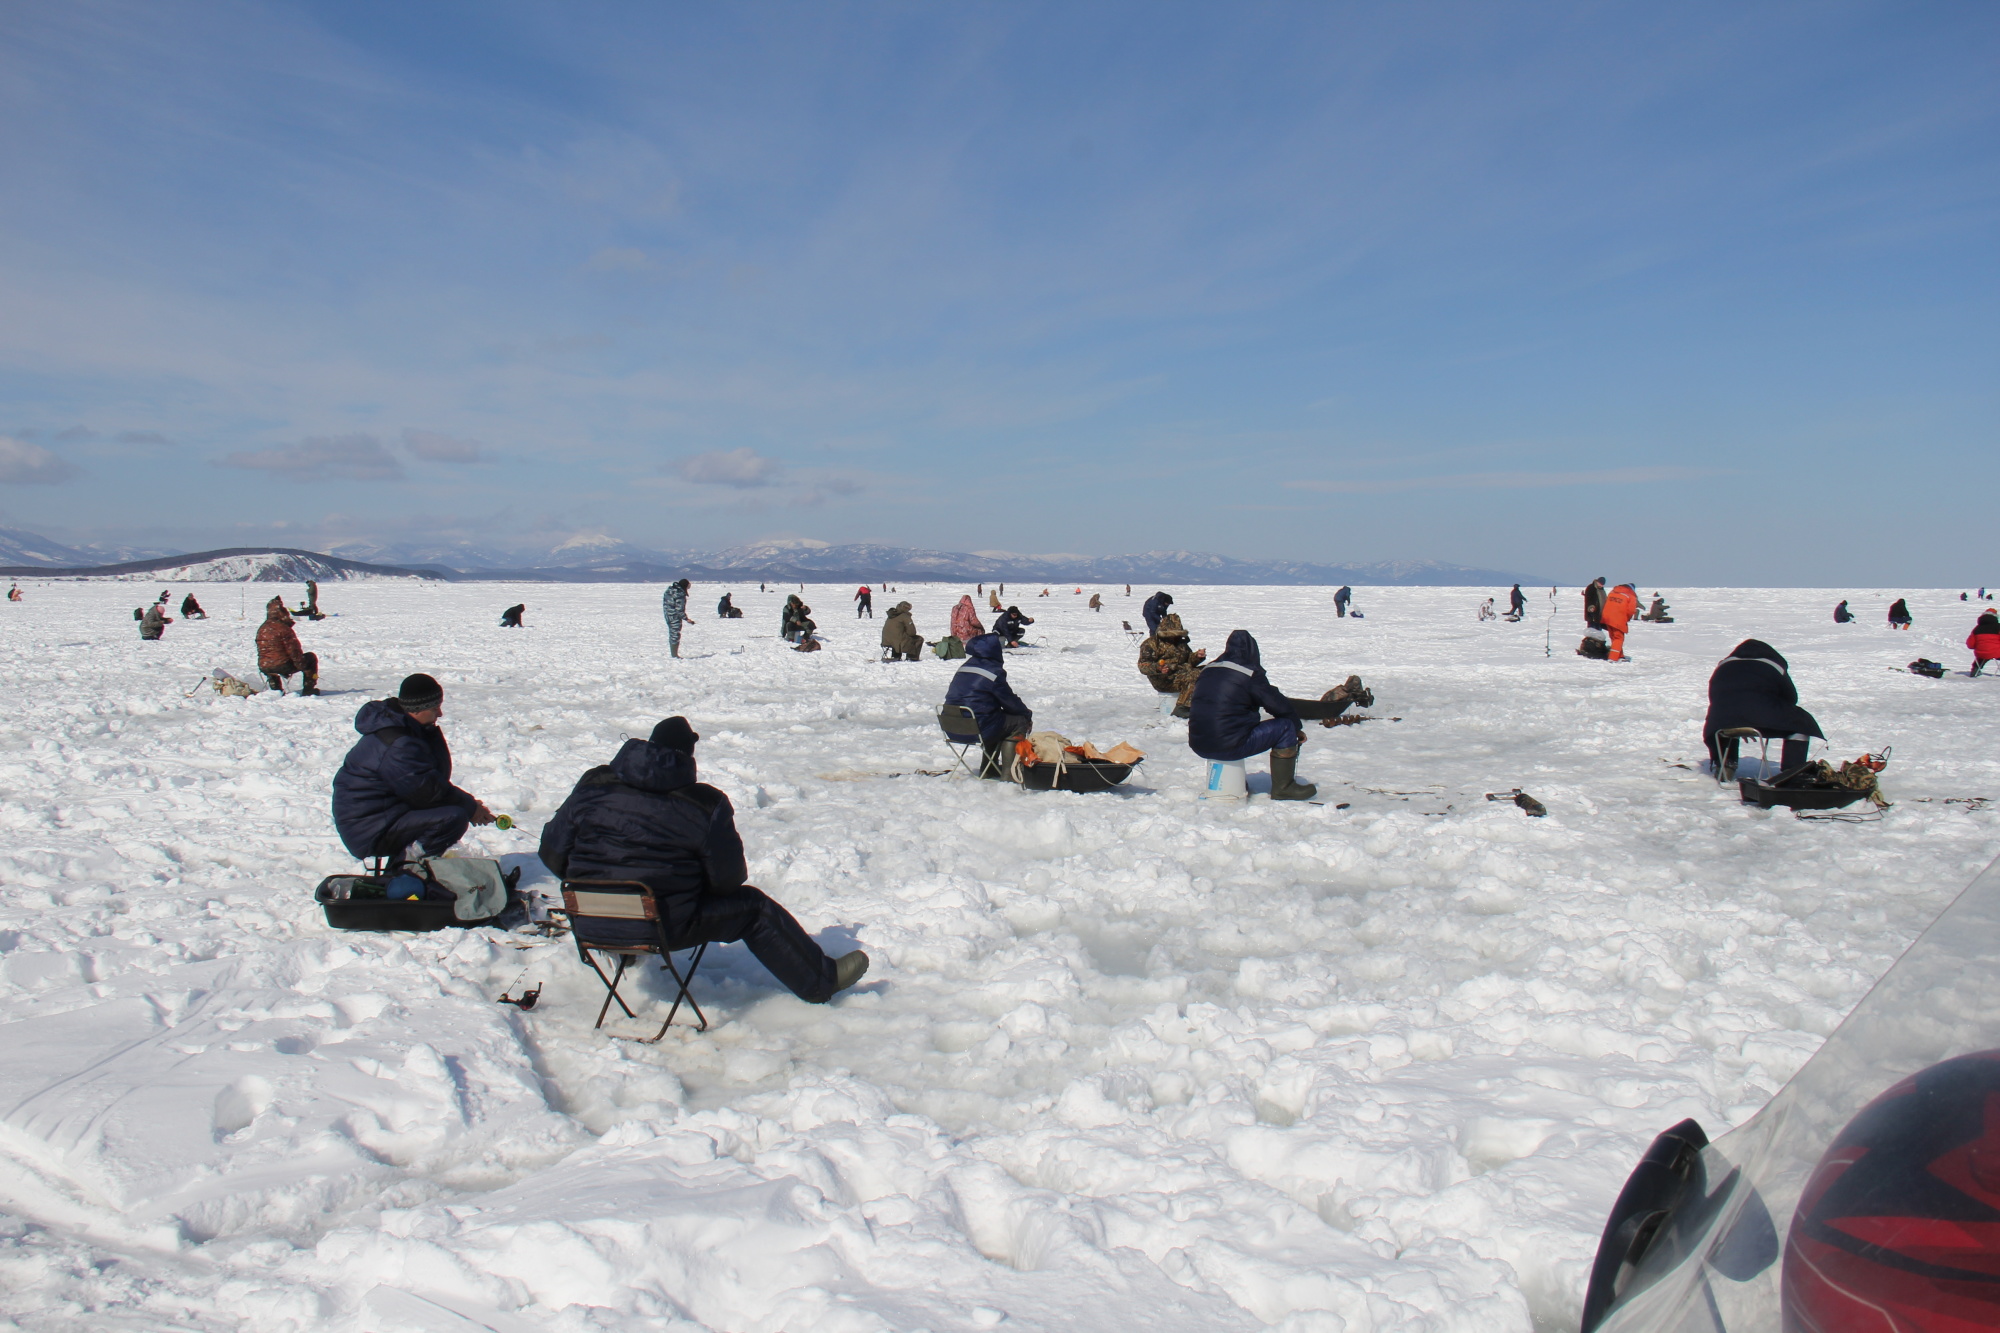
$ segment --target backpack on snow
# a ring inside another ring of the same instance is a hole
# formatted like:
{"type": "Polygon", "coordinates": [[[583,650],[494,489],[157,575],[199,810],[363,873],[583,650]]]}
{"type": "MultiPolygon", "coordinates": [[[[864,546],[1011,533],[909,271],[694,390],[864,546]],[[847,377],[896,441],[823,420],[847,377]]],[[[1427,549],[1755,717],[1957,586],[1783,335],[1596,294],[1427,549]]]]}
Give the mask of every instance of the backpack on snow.
{"type": "Polygon", "coordinates": [[[1919,657],[1908,664],[1906,669],[1911,673],[1933,679],[1942,679],[1946,672],[1946,668],[1940,663],[1919,657]]]}
{"type": "Polygon", "coordinates": [[[1580,642],[1577,654],[1592,660],[1609,660],[1610,652],[1608,641],[1594,634],[1587,634],[1580,642]]]}
{"type": "Polygon", "coordinates": [[[929,645],[937,658],[948,660],[963,658],[967,656],[964,643],[955,636],[948,635],[929,645]]]}

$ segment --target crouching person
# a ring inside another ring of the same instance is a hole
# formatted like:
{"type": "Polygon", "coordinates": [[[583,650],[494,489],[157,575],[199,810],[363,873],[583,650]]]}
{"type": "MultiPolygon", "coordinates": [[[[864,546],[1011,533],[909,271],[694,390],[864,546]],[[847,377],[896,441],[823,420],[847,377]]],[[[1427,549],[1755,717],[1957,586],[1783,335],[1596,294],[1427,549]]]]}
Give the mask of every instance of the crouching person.
{"type": "Polygon", "coordinates": [[[1355,676],[1317,701],[1285,697],[1270,682],[1261,664],[1259,647],[1251,634],[1238,628],[1230,633],[1224,651],[1198,675],[1190,698],[1189,746],[1201,759],[1235,761],[1270,752],[1271,794],[1273,800],[1308,800],[1316,793],[1316,786],[1296,782],[1296,758],[1305,737],[1301,721],[1335,719],[1352,703],[1372,704],[1373,696],[1355,676]]]}
{"type": "Polygon", "coordinates": [[[280,597],[274,597],[267,604],[267,616],[256,635],[260,671],[270,688],[282,694],[285,681],[293,674],[301,674],[301,696],[317,695],[318,661],[316,654],[304,651],[295,631],[293,618],[280,597]]]}
{"type": "Polygon", "coordinates": [[[1824,736],[1814,716],[1799,705],[1797,687],[1790,676],[1788,660],[1767,642],[1749,638],[1738,645],[1713,671],[1709,683],[1709,705],[1702,732],[1713,770],[1725,780],[1735,774],[1742,736],[1721,733],[1749,731],[1766,738],[1782,738],[1780,769],[1787,772],[1807,762],[1810,740],[1824,736]]]}
{"type": "MultiPolygon", "coordinates": [[[[786,909],[746,881],[748,868],[728,797],[698,780],[693,750],[699,738],[684,717],[663,720],[646,740],[628,739],[609,764],[586,771],[542,834],[538,853],[552,872],[565,879],[637,880],[649,886],[667,939],[676,950],[708,942],[743,942],[772,975],[802,1000],[821,1004],[861,979],[870,961],[862,950],[829,959],[786,909]]],[[[631,929],[633,942],[652,943],[658,938],[653,922],[605,922],[593,937],[605,939],[622,924],[631,929]]]]}
{"type": "Polygon", "coordinates": [[[422,855],[439,856],[461,838],[469,825],[491,825],[496,819],[481,801],[450,782],[452,764],[449,747],[437,723],[443,712],[442,687],[428,674],[406,676],[396,696],[367,703],[358,712],[353,726],[363,737],[351,748],[333,781],[332,814],[342,843],[359,860],[383,856],[392,867],[412,859],[409,848],[419,848],[422,855]]]}
{"type": "Polygon", "coordinates": [[[893,608],[884,623],[880,638],[888,660],[918,661],[925,642],[914,626],[911,602],[901,601],[893,608]]]}
{"type": "Polygon", "coordinates": [[[979,727],[984,757],[981,772],[982,777],[1004,777],[1003,748],[1009,740],[1026,736],[1032,728],[1033,713],[1011,688],[1004,663],[1002,642],[998,634],[980,634],[965,644],[966,660],[953,676],[944,703],[970,708],[979,727]]]}

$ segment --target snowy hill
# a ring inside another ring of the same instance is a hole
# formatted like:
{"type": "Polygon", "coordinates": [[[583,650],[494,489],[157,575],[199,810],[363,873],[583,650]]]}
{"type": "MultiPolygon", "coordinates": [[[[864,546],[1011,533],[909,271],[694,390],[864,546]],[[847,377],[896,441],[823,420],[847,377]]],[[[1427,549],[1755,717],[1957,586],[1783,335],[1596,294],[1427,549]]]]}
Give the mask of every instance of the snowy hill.
{"type": "Polygon", "coordinates": [[[74,577],[136,582],[184,583],[195,582],[256,582],[301,583],[309,580],[330,582],[385,578],[435,579],[441,576],[434,572],[374,565],[292,548],[232,548],[104,565],[85,564],[65,567],[21,566],[0,569],[0,576],[74,577]]]}
{"type": "Polygon", "coordinates": [[[96,548],[69,547],[25,532],[0,530],[0,560],[17,567],[11,573],[167,576],[169,570],[202,568],[170,575],[182,581],[292,581],[357,577],[408,576],[412,570],[455,579],[602,582],[663,582],[684,576],[702,581],[958,581],[1257,585],[1464,586],[1547,585],[1548,579],[1424,560],[1331,565],[1284,561],[1245,561],[1213,553],[1178,550],[1107,556],[1061,553],[953,552],[864,543],[836,544],[806,539],[768,541],[709,551],[648,549],[596,531],[555,536],[505,547],[461,541],[393,543],[357,539],[333,544],[330,555],[288,548],[240,548],[169,557],[96,548]],[[322,561],[326,572],[303,574],[302,560],[322,561]],[[103,567],[104,561],[122,559],[118,572],[103,567]]]}

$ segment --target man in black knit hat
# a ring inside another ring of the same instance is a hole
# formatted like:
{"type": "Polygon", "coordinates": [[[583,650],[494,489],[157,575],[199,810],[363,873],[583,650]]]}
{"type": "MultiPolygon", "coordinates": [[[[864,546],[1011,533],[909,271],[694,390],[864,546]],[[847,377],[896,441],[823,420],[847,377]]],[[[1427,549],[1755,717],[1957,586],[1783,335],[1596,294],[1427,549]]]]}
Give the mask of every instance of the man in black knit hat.
{"type": "Polygon", "coordinates": [[[459,840],[469,825],[491,825],[496,818],[480,800],[450,782],[452,763],[448,745],[437,723],[443,712],[443,689],[431,675],[419,673],[404,678],[396,696],[363,704],[353,724],[362,737],[349,752],[333,781],[332,814],[343,845],[360,860],[385,855],[393,865],[407,860],[407,849],[416,844],[425,855],[439,855],[459,840]]]}
{"type": "MultiPolygon", "coordinates": [[[[675,948],[740,939],[775,978],[803,1000],[820,1004],[859,981],[868,968],[868,955],[857,949],[834,959],[826,955],[785,908],[748,883],[744,849],[727,795],[697,779],[693,749],[699,738],[684,716],[659,722],[647,740],[628,739],[610,763],[587,771],[542,833],[538,852],[549,869],[562,878],[637,880],[649,886],[667,938],[675,948]]],[[[594,918],[590,938],[607,941],[623,928],[633,942],[653,942],[655,923],[594,918]]]]}

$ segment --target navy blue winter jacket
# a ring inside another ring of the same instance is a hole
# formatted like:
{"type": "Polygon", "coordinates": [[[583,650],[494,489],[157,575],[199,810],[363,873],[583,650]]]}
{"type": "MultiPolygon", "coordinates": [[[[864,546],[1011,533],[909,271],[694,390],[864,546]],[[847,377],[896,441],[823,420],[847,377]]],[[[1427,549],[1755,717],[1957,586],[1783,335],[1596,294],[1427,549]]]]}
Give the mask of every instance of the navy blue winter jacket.
{"type": "Polygon", "coordinates": [[[347,754],[333,781],[332,812],[338,834],[348,851],[362,860],[377,853],[377,843],[399,816],[410,811],[455,805],[470,812],[477,804],[476,798],[451,784],[452,760],[444,735],[436,725],[424,725],[410,718],[396,698],[364,703],[353,724],[362,737],[347,754]]]}
{"type": "Polygon", "coordinates": [[[1808,711],[1799,706],[1796,686],[1790,677],[1788,662],[1771,644],[1751,638],[1740,643],[1713,671],[1709,684],[1709,707],[1703,728],[1704,743],[1712,744],[1716,731],[1751,726],[1770,736],[1804,735],[1824,738],[1818,723],[1808,711]]]}
{"type": "Polygon", "coordinates": [[[978,722],[982,738],[989,741],[1004,739],[1007,734],[1006,715],[1013,714],[1032,718],[1031,710],[1012,690],[1008,682],[1003,656],[1002,642],[998,635],[989,633],[974,637],[966,646],[967,658],[953,677],[944,702],[949,705],[961,705],[971,708],[978,722]]]}
{"type": "Polygon", "coordinates": [[[1249,632],[1240,629],[1230,632],[1224,651],[1199,674],[1191,697],[1188,742],[1193,751],[1202,758],[1227,759],[1240,757],[1250,744],[1251,731],[1260,723],[1260,710],[1276,717],[1297,717],[1292,702],[1271,684],[1261,664],[1257,642],[1249,632]]]}
{"type": "Polygon", "coordinates": [[[747,869],[742,842],[734,824],[733,807],[724,793],[699,781],[693,756],[636,738],[626,741],[610,764],[588,770],[542,832],[538,854],[551,871],[567,879],[637,879],[649,885],[671,940],[684,934],[704,892],[737,888],[746,882],[747,869]]]}
{"type": "Polygon", "coordinates": [[[1142,616],[1150,634],[1157,634],[1159,622],[1168,611],[1174,600],[1170,594],[1161,591],[1148,598],[1142,606],[1142,616]]]}

